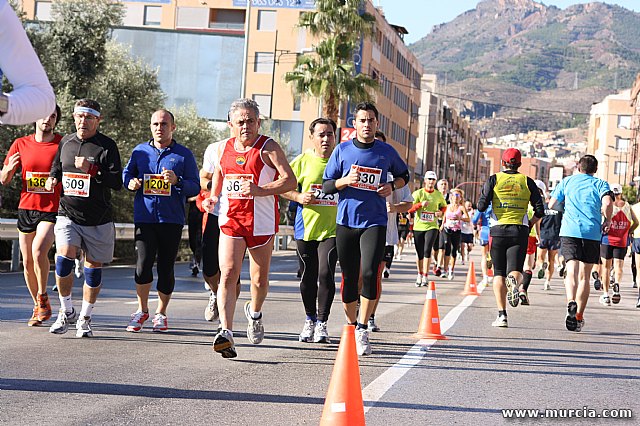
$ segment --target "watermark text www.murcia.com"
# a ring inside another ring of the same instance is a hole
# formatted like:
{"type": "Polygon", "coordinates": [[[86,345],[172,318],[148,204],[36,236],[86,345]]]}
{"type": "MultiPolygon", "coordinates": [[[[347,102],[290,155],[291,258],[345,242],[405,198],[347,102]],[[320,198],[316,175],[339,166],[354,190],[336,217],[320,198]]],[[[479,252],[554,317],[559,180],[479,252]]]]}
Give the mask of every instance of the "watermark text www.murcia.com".
{"type": "Polygon", "coordinates": [[[526,419],[543,418],[547,418],[551,419],[556,418],[560,419],[567,418],[593,418],[622,419],[630,419],[634,417],[631,409],[606,409],[598,410],[585,406],[578,409],[502,409],[501,411],[503,418],[526,419]]]}

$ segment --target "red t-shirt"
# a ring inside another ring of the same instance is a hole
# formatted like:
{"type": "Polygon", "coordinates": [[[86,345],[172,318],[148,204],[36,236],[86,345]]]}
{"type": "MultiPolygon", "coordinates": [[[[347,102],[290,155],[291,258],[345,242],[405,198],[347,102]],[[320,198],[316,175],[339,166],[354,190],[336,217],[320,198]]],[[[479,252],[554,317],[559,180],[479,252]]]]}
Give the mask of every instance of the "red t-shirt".
{"type": "Polygon", "coordinates": [[[36,142],[34,134],[14,140],[3,163],[8,164],[9,159],[15,152],[20,152],[20,164],[22,180],[22,189],[18,209],[35,210],[45,212],[57,212],[61,193],[61,184],[56,185],[52,193],[45,193],[44,183],[50,172],[52,163],[56,155],[62,136],[56,133],[52,142],[36,142]]]}

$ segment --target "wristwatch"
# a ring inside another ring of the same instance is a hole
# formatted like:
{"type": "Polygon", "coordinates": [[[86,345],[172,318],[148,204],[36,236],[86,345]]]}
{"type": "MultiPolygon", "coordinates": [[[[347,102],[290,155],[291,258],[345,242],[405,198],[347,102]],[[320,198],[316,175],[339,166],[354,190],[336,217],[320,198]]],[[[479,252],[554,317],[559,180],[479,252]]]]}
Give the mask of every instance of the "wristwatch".
{"type": "Polygon", "coordinates": [[[4,114],[8,111],[9,102],[9,98],[6,95],[0,94],[0,116],[4,114]]]}
{"type": "Polygon", "coordinates": [[[395,182],[396,181],[392,180],[390,182],[392,189],[393,192],[396,188],[395,182]]]}

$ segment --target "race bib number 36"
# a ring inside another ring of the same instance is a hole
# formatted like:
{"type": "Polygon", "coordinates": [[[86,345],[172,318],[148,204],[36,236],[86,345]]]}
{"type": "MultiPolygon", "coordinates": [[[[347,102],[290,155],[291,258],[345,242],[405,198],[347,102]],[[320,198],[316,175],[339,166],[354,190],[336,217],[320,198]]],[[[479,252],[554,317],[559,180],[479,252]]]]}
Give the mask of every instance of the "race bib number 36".
{"type": "Polygon", "coordinates": [[[62,179],[63,191],[66,196],[89,197],[90,183],[90,175],[81,173],[74,173],[64,172],[62,179]]]}
{"type": "Polygon", "coordinates": [[[242,183],[246,180],[253,181],[253,175],[249,174],[228,174],[224,176],[224,180],[222,190],[222,194],[227,196],[227,198],[232,199],[251,199],[254,197],[251,195],[245,195],[241,193],[242,183]]]}
{"type": "Polygon", "coordinates": [[[44,172],[32,172],[26,171],[26,178],[27,192],[32,193],[37,193],[41,194],[50,193],[54,193],[54,188],[48,191],[45,187],[45,183],[50,173],[44,172]]]}
{"type": "Polygon", "coordinates": [[[351,170],[356,169],[359,174],[359,179],[357,183],[349,185],[349,186],[360,189],[371,191],[377,191],[380,184],[381,177],[382,171],[381,169],[365,167],[357,165],[352,165],[351,170]]]}
{"type": "Polygon", "coordinates": [[[310,204],[318,206],[337,206],[338,202],[338,193],[332,194],[327,194],[322,191],[322,184],[311,184],[310,190],[314,192],[315,200],[310,204]]]}
{"type": "Polygon", "coordinates": [[[159,174],[144,174],[143,195],[171,196],[171,184],[167,181],[165,181],[163,175],[159,174]]]}

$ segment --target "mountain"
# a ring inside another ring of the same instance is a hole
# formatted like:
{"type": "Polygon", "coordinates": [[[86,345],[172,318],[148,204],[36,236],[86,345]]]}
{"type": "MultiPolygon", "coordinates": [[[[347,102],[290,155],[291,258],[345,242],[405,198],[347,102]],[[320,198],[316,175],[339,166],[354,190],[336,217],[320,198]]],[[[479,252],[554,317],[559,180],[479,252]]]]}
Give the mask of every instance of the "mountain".
{"type": "Polygon", "coordinates": [[[509,117],[508,126],[516,130],[553,130],[586,121],[586,115],[553,113],[534,110],[588,113],[592,102],[599,102],[607,95],[631,86],[640,68],[640,14],[615,5],[600,3],[577,4],[564,9],[530,0],[485,0],[452,21],[435,26],[429,34],[409,47],[425,67],[425,72],[438,74],[439,92],[450,95],[449,105],[464,107],[465,113],[476,119],[490,116],[495,112],[497,117],[509,117]]]}

